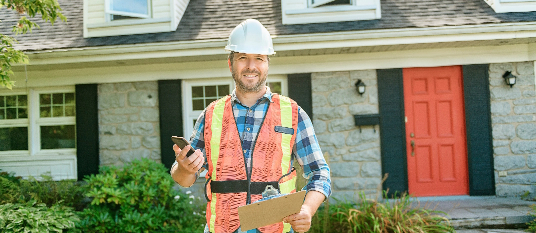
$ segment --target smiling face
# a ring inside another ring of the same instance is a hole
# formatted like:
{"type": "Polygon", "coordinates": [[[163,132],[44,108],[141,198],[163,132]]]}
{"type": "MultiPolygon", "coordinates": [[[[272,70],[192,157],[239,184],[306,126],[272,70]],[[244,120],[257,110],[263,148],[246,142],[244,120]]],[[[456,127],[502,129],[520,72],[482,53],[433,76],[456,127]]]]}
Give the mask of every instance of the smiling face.
{"type": "Polygon", "coordinates": [[[268,72],[268,59],[267,55],[252,54],[238,53],[234,53],[228,61],[231,72],[236,85],[237,91],[244,93],[256,93],[264,90],[266,83],[267,76],[268,72]]]}

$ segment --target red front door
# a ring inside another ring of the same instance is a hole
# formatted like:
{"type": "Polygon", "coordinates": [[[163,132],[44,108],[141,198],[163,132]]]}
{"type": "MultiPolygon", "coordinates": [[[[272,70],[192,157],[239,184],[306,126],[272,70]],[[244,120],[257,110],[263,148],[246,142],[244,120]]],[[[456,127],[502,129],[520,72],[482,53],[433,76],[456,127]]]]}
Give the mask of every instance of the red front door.
{"type": "Polygon", "coordinates": [[[449,67],[415,68],[403,69],[404,96],[406,121],[407,155],[408,177],[409,193],[414,196],[433,196],[464,195],[468,194],[468,175],[465,124],[461,66],[451,66],[449,67]]]}

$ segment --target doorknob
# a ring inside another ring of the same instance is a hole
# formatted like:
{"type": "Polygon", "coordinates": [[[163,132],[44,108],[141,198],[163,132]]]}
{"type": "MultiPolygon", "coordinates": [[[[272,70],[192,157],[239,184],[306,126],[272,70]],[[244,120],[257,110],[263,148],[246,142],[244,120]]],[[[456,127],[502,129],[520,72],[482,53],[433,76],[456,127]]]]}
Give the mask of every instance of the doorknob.
{"type": "Polygon", "coordinates": [[[415,154],[415,144],[414,140],[411,140],[410,142],[412,149],[411,156],[413,157],[415,154]]]}

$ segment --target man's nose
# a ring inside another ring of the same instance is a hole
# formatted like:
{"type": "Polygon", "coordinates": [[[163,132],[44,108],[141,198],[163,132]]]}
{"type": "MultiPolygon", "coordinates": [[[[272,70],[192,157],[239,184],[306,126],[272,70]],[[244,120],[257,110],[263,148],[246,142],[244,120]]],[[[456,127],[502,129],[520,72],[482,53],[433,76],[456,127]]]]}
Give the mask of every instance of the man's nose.
{"type": "Polygon", "coordinates": [[[255,63],[255,59],[247,59],[247,62],[246,67],[250,70],[255,70],[256,68],[255,63]]]}

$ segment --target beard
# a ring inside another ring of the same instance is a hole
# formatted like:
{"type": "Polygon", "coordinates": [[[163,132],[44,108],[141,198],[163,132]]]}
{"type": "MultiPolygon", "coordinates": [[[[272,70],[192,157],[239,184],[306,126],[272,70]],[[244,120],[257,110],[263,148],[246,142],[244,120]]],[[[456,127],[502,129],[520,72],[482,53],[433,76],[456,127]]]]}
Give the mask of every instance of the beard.
{"type": "Polygon", "coordinates": [[[240,76],[239,72],[234,69],[233,67],[232,72],[232,76],[235,82],[236,86],[237,89],[244,93],[254,93],[259,92],[262,88],[266,86],[267,74],[267,73],[262,74],[257,70],[244,70],[244,73],[247,73],[252,74],[252,73],[256,74],[260,77],[259,78],[258,82],[251,84],[247,84],[243,82],[240,78],[240,76]]]}

